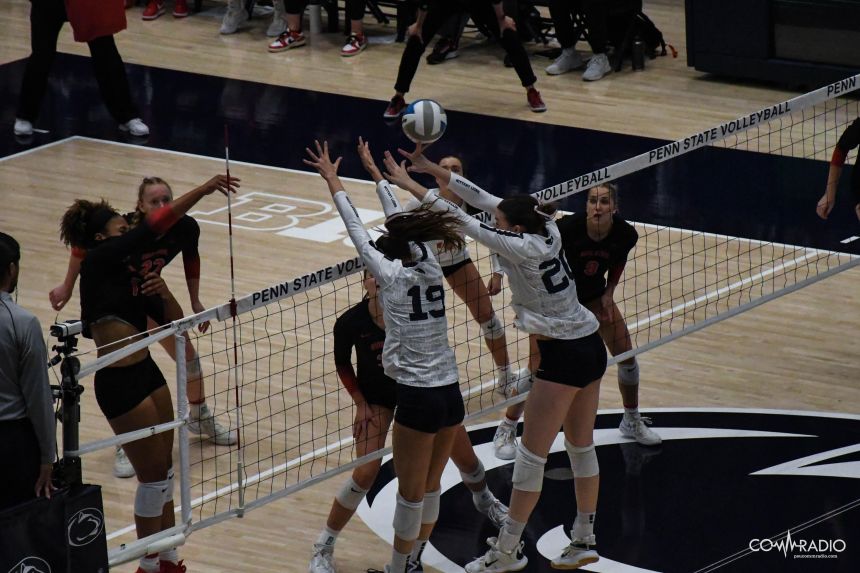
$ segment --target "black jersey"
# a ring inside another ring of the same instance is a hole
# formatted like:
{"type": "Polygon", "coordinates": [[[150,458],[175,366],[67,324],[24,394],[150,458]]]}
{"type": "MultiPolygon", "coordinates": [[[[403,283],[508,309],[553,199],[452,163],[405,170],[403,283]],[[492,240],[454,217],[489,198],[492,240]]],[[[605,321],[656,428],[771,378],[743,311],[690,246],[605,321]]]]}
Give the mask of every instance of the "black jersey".
{"type": "Polygon", "coordinates": [[[566,257],[573,273],[578,297],[582,303],[590,302],[603,295],[607,285],[606,276],[609,269],[625,262],[629,253],[638,241],[638,234],[633,226],[616,214],[612,218],[613,223],[610,233],[601,241],[592,241],[587,232],[587,215],[583,212],[562,217],[557,223],[566,257]]]}
{"type": "Polygon", "coordinates": [[[82,318],[85,336],[90,337],[89,325],[105,316],[114,316],[132,325],[140,332],[146,331],[147,316],[151,316],[154,320],[163,322],[163,302],[158,295],[145,296],[139,292],[143,279],[143,261],[141,254],[156,238],[156,234],[146,221],[122,235],[101,241],[99,245],[87,251],[81,264],[80,297],[82,318]]]}
{"type": "MultiPolygon", "coordinates": [[[[853,122],[842,134],[836,146],[846,155],[853,149],[860,146],[860,118],[856,118],[853,122]]],[[[852,172],[850,184],[853,195],[856,202],[860,202],[860,166],[856,160],[852,172]]]]}
{"type": "MultiPolygon", "coordinates": [[[[198,247],[200,232],[199,226],[195,219],[185,214],[165,233],[147,245],[141,252],[142,275],[152,271],[160,274],[162,269],[167,266],[181,251],[187,279],[197,279],[200,275],[200,264],[198,247]]],[[[127,219],[135,214],[126,215],[127,219]]]]}
{"type": "Polygon", "coordinates": [[[368,386],[379,382],[394,383],[392,379],[384,374],[382,363],[382,355],[385,339],[385,331],[377,326],[373,321],[369,309],[369,300],[365,299],[349,309],[339,316],[334,325],[334,358],[336,367],[341,376],[352,377],[352,348],[355,347],[357,359],[357,380],[361,386],[368,386]]]}

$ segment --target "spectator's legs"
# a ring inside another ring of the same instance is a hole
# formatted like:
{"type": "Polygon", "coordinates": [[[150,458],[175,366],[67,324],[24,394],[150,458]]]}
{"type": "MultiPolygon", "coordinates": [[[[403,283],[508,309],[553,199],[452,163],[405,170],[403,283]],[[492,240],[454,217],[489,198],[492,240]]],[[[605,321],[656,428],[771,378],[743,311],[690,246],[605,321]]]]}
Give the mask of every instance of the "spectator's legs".
{"type": "Polygon", "coordinates": [[[588,63],[588,67],[583,74],[583,80],[590,81],[599,80],[612,70],[606,53],[608,37],[607,14],[605,0],[582,0],[582,8],[588,30],[588,41],[594,55],[588,63]]]}
{"type": "Polygon", "coordinates": [[[409,36],[402,56],[395,85],[396,95],[401,97],[408,92],[426,45],[433,37],[439,29],[450,17],[454,10],[451,2],[442,2],[435,4],[431,4],[431,8],[427,13],[420,38],[416,36],[409,36]]]}
{"type": "Polygon", "coordinates": [[[479,0],[471,0],[470,5],[470,10],[473,20],[480,21],[490,29],[491,34],[499,38],[502,46],[510,58],[523,87],[527,89],[532,88],[536,81],[528,55],[514,30],[506,30],[500,34],[499,24],[492,6],[487,2],[479,0]]]}
{"type": "Polygon", "coordinates": [[[30,19],[31,23],[31,48],[32,52],[26,64],[18,104],[17,117],[28,122],[34,122],[38,115],[47,87],[48,78],[51,66],[56,53],[57,39],[60,30],[66,20],[66,14],[63,0],[32,0],[30,19]]]}
{"type": "Polygon", "coordinates": [[[558,58],[546,68],[546,72],[551,75],[558,75],[574,69],[578,69],[583,65],[583,61],[575,49],[575,45],[578,40],[576,26],[573,17],[574,4],[573,0],[550,0],[549,5],[550,12],[556,33],[556,37],[562,48],[562,52],[558,58]]]}
{"type": "Polygon", "coordinates": [[[348,39],[341,51],[341,55],[347,57],[356,55],[365,49],[367,45],[367,40],[363,31],[363,20],[365,4],[365,0],[346,0],[346,13],[347,17],[350,21],[350,34],[348,39]]]}
{"type": "Polygon", "coordinates": [[[298,47],[305,46],[306,40],[302,32],[302,19],[303,13],[307,4],[307,0],[284,0],[286,16],[287,29],[282,33],[278,37],[275,41],[270,43],[268,47],[269,52],[278,52],[298,47]]]}
{"type": "Polygon", "coordinates": [[[92,57],[91,59],[99,88],[102,98],[112,116],[118,123],[123,124],[139,115],[132,98],[124,65],[115,43],[113,36],[104,36],[88,42],[92,57]]]}

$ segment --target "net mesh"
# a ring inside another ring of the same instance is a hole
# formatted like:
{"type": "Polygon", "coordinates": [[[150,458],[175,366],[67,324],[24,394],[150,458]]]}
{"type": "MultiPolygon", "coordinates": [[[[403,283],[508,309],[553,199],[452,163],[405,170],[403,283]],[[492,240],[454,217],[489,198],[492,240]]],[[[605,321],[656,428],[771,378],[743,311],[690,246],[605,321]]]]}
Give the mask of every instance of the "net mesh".
{"type": "MultiPolygon", "coordinates": [[[[823,192],[829,156],[844,128],[860,114],[858,101],[820,90],[714,128],[535,194],[543,201],[575,196],[599,179],[619,181],[622,189],[621,213],[640,233],[614,297],[629,329],[633,348],[616,359],[646,350],[815,280],[854,266],[859,262],[850,245],[817,244],[795,228],[778,203],[785,180],[804,173],[823,192]],[[747,237],[716,231],[708,216],[720,198],[696,193],[701,181],[723,177],[736,196],[749,197],[756,207],[737,204],[738,218],[760,218],[747,237]],[[647,196],[656,213],[672,215],[639,221],[624,205],[637,193],[647,196]],[[687,224],[678,224],[679,201],[692,216],[687,224]]],[[[193,521],[202,526],[275,499],[351,466],[356,461],[352,438],[354,404],[339,382],[333,358],[333,325],[338,316],[363,298],[361,263],[356,258],[260,291],[237,302],[235,337],[229,304],[220,307],[208,333],[191,335],[200,358],[208,402],[222,426],[238,428],[239,445],[213,448],[196,438],[190,441],[190,476],[193,521]]],[[[458,361],[461,387],[469,414],[477,415],[500,408],[506,399],[494,391],[496,368],[478,325],[464,302],[445,287],[450,342],[458,361]]],[[[526,367],[529,353],[528,336],[515,328],[507,285],[491,302],[504,326],[512,370],[526,367]]],[[[471,257],[484,282],[491,275],[490,252],[471,241],[471,257]]],[[[182,323],[191,334],[206,316],[182,323]]],[[[581,210],[582,194],[563,206],[581,210]]],[[[804,207],[813,211],[817,190],[804,207]]],[[[856,90],[857,78],[841,91],[856,90]]]]}

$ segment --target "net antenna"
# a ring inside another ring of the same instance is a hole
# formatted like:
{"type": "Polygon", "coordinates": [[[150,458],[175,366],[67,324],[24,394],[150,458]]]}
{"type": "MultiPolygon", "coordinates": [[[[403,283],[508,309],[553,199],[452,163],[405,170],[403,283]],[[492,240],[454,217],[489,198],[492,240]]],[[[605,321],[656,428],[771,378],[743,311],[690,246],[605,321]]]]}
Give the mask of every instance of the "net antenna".
{"type": "MultiPolygon", "coordinates": [[[[229,145],[229,132],[226,122],[224,126],[225,164],[228,190],[227,194],[228,237],[231,297],[229,302],[232,321],[232,339],[233,353],[232,380],[236,403],[237,427],[237,445],[236,478],[239,500],[237,511],[239,518],[244,515],[245,500],[244,447],[242,437],[243,420],[239,387],[240,386],[238,360],[238,334],[234,263],[233,233],[232,220],[232,188],[230,176],[229,145]]],[[[228,389],[229,391],[230,378],[228,378],[228,389]]]]}

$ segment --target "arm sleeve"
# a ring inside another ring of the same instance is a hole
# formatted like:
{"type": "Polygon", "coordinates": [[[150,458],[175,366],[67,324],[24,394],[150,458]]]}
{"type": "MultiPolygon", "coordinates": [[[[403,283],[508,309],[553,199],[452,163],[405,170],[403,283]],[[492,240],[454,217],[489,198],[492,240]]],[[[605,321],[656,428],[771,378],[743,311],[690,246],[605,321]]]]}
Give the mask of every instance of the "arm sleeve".
{"type": "Polygon", "coordinates": [[[145,221],[132,229],[123,235],[103,242],[95,248],[88,250],[86,260],[88,264],[99,264],[104,261],[111,261],[120,259],[133,251],[141,245],[158,237],[145,221]]]}
{"type": "Polygon", "coordinates": [[[465,201],[474,207],[489,214],[493,214],[501,199],[489,193],[462,176],[452,172],[448,188],[454,192],[465,201]]]}
{"type": "Polygon", "coordinates": [[[339,191],[334,196],[334,203],[344,223],[348,233],[359,254],[373,275],[380,284],[389,284],[396,275],[398,263],[388,259],[374,246],[353,205],[345,191],[339,191]]]}
{"type": "Polygon", "coordinates": [[[860,144],[860,118],[856,118],[852,123],[842,134],[834,150],[834,158],[836,158],[837,152],[841,152],[841,161],[840,165],[844,162],[845,158],[849,152],[860,144]]]}
{"type": "Polygon", "coordinates": [[[403,208],[399,200],[392,190],[389,182],[384,179],[376,184],[376,191],[383,208],[386,218],[403,211],[403,208]]]}
{"type": "Polygon", "coordinates": [[[501,256],[514,262],[518,262],[528,257],[528,251],[525,239],[523,234],[500,230],[480,222],[473,217],[467,214],[458,206],[438,196],[435,191],[429,191],[424,198],[424,202],[429,203],[434,210],[450,212],[457,216],[463,232],[501,256]]]}
{"type": "Polygon", "coordinates": [[[196,221],[192,218],[188,216],[187,233],[182,248],[183,265],[186,279],[186,281],[200,279],[200,260],[198,247],[199,243],[200,229],[196,221]]]}
{"type": "Polygon", "coordinates": [[[352,361],[353,337],[348,325],[342,314],[336,321],[333,329],[334,343],[334,359],[337,373],[340,380],[347,391],[351,394],[357,390],[357,380],[352,361]]]}
{"type": "Polygon", "coordinates": [[[56,426],[54,421],[53,402],[47,369],[47,351],[42,337],[40,324],[34,316],[22,331],[22,346],[20,387],[24,398],[29,418],[33,426],[40,448],[41,464],[53,463],[55,457],[56,441],[56,426]]]}

